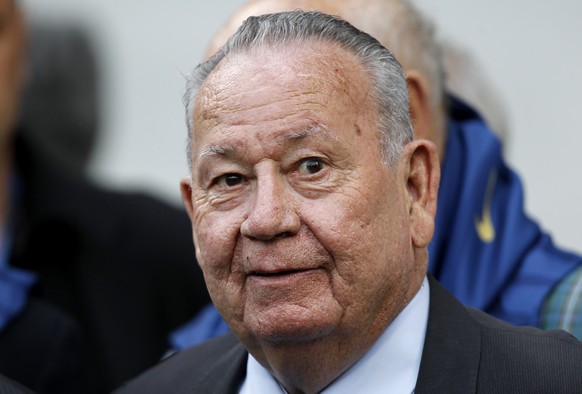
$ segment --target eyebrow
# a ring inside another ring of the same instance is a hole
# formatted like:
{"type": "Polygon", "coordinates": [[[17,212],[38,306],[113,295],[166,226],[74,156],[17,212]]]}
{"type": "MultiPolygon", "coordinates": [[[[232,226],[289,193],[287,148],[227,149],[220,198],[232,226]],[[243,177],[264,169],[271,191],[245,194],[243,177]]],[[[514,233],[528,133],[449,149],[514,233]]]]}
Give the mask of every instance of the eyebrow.
{"type": "MultiPolygon", "coordinates": [[[[302,129],[290,132],[290,133],[282,137],[284,145],[285,144],[290,141],[292,144],[305,139],[309,137],[321,135],[331,138],[336,141],[338,140],[337,136],[330,132],[327,126],[322,123],[314,123],[302,129]]],[[[199,154],[199,158],[212,157],[234,157],[241,146],[238,144],[225,144],[223,145],[211,145],[203,149],[199,154]]]]}
{"type": "Polygon", "coordinates": [[[319,123],[317,124],[311,124],[307,127],[303,129],[290,133],[285,139],[293,141],[301,140],[314,135],[331,135],[328,128],[325,124],[319,123]]]}
{"type": "Polygon", "coordinates": [[[230,147],[221,147],[216,145],[212,145],[202,150],[202,151],[199,155],[200,158],[206,157],[219,156],[225,156],[227,155],[227,151],[229,152],[233,150],[233,148],[229,146],[230,147]]]}

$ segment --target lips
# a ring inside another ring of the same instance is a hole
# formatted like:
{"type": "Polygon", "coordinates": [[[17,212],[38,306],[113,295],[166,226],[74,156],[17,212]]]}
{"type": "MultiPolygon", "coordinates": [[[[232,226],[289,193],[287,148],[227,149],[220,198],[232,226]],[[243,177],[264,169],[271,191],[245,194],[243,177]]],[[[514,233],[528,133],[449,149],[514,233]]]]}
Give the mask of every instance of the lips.
{"type": "Polygon", "coordinates": [[[325,261],[317,256],[300,256],[296,253],[288,253],[284,255],[280,254],[276,257],[272,256],[264,256],[256,255],[252,257],[241,259],[244,262],[243,271],[247,276],[270,277],[288,275],[309,271],[321,268],[325,265],[325,261]]]}
{"type": "Polygon", "coordinates": [[[267,287],[293,286],[298,285],[304,281],[312,280],[315,278],[314,274],[320,274],[324,272],[321,268],[308,268],[304,269],[287,269],[263,271],[261,270],[252,272],[248,274],[247,279],[249,283],[253,283],[262,287],[267,287]]]}
{"type": "Polygon", "coordinates": [[[249,274],[251,275],[265,277],[270,277],[274,276],[287,275],[302,272],[310,270],[308,269],[282,269],[284,270],[270,271],[254,271],[249,274]]]}

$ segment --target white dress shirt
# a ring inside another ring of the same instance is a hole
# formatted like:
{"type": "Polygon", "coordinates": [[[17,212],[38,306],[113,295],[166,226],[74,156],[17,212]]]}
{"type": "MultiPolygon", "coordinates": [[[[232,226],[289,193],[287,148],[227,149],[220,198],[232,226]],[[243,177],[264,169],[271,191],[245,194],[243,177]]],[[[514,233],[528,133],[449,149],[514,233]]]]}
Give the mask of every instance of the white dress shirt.
{"type": "MultiPolygon", "coordinates": [[[[393,321],[376,342],[362,358],[322,391],[322,394],[368,393],[413,393],[418,375],[428,320],[429,302],[429,281],[425,278],[419,291],[407,306],[393,321]]],[[[247,374],[239,393],[244,394],[274,394],[286,392],[278,382],[249,354],[247,362],[247,374]]]]}

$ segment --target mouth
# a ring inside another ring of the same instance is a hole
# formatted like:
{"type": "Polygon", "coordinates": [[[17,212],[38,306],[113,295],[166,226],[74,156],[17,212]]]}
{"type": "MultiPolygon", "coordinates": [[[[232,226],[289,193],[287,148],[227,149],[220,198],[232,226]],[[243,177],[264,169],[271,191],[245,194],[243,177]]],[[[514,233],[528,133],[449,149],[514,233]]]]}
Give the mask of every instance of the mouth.
{"type": "Polygon", "coordinates": [[[288,269],[288,270],[266,271],[254,271],[250,273],[251,276],[266,277],[273,277],[277,276],[290,275],[307,271],[310,271],[307,269],[288,269]]]}
{"type": "Polygon", "coordinates": [[[308,268],[310,269],[285,269],[273,271],[252,271],[247,277],[248,280],[253,283],[264,286],[276,286],[297,284],[302,281],[307,279],[312,275],[321,272],[321,269],[308,268]]]}

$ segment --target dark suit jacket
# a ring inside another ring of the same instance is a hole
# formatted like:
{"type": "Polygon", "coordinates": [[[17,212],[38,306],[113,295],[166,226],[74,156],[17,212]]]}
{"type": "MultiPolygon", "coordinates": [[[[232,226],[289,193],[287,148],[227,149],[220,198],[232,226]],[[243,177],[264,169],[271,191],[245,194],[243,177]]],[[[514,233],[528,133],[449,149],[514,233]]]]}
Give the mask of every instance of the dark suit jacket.
{"type": "MultiPolygon", "coordinates": [[[[0,333],[0,373],[13,380],[39,393],[48,394],[75,394],[91,392],[87,377],[86,353],[81,332],[76,322],[61,310],[41,300],[32,297],[23,311],[6,326],[0,333]]],[[[0,387],[0,394],[4,393],[0,387]]]]}
{"type": "Polygon", "coordinates": [[[91,384],[97,393],[108,392],[158,362],[168,348],[167,337],[170,332],[193,317],[209,300],[201,272],[197,265],[192,239],[190,222],[184,209],[175,207],[143,194],[109,191],[57,166],[38,152],[31,152],[25,141],[19,141],[16,157],[21,190],[15,225],[15,233],[10,264],[37,272],[40,281],[32,294],[62,309],[78,322],[87,343],[91,384]]]}
{"type": "MultiPolygon", "coordinates": [[[[569,334],[560,331],[546,332],[532,328],[519,328],[506,324],[483,313],[463,306],[447,291],[430,277],[430,308],[427,334],[415,394],[518,393],[582,393],[582,344],[569,334]]],[[[120,389],[116,394],[183,393],[237,393],[245,375],[247,354],[244,348],[230,333],[198,346],[174,355],[120,389]]]]}
{"type": "Polygon", "coordinates": [[[0,375],[0,394],[33,394],[33,392],[25,387],[10,379],[9,379],[2,375],[0,375]]]}

